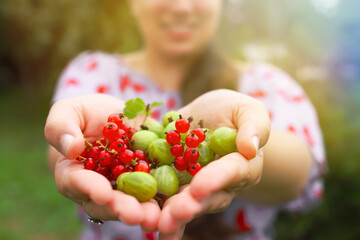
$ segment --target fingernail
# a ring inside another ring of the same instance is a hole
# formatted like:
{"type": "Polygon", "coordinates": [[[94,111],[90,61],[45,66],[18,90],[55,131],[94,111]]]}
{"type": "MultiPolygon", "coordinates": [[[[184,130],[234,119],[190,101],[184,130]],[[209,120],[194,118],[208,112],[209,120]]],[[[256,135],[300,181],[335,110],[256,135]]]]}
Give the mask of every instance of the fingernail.
{"type": "Polygon", "coordinates": [[[259,147],[259,138],[257,136],[253,136],[252,139],[253,144],[256,150],[256,153],[258,151],[259,147]]]}
{"type": "Polygon", "coordinates": [[[64,155],[66,156],[70,146],[74,139],[74,137],[73,136],[69,134],[66,134],[62,136],[60,141],[62,153],[66,154],[64,155]]]}

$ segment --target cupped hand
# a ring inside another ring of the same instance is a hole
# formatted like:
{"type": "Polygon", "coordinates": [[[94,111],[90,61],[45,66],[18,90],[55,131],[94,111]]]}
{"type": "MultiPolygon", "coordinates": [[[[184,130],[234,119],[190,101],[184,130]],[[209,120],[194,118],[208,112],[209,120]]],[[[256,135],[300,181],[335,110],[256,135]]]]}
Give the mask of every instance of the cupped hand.
{"type": "MultiPolygon", "coordinates": [[[[112,96],[100,95],[92,95],[63,100],[57,102],[52,106],[47,119],[45,129],[45,136],[51,147],[49,156],[51,163],[54,167],[55,182],[59,192],[75,202],[82,205],[89,216],[99,219],[106,220],[120,220],[129,225],[141,224],[144,230],[148,231],[152,231],[156,230],[160,213],[160,209],[155,201],[151,201],[144,203],[139,203],[134,197],[112,189],[111,185],[105,177],[93,171],[84,169],[83,164],[72,159],[78,157],[85,147],[84,138],[91,142],[102,137],[102,130],[110,114],[123,112],[124,103],[112,96]]],[[[140,126],[140,116],[127,123],[134,127],[140,126]]]]}
{"type": "Polygon", "coordinates": [[[270,123],[268,111],[263,104],[252,98],[234,91],[228,90],[217,90],[206,93],[178,111],[185,116],[192,116],[194,120],[192,123],[192,128],[196,127],[197,123],[202,120],[205,128],[214,129],[225,126],[236,129],[238,131],[236,139],[237,152],[226,155],[202,168],[195,176],[189,185],[184,188],[180,193],[170,198],[164,207],[161,214],[158,227],[161,233],[160,239],[179,239],[182,235],[186,224],[194,218],[202,214],[221,211],[228,207],[232,200],[243,191],[255,185],[260,181],[263,167],[263,156],[261,147],[265,145],[269,137],[270,131],[270,123]]]}

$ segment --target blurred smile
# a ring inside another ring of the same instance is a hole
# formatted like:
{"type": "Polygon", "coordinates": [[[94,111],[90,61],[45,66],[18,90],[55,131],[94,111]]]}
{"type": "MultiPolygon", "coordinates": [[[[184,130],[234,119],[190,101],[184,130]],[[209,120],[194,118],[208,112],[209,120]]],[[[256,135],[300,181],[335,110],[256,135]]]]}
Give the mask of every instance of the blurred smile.
{"type": "Polygon", "coordinates": [[[185,40],[191,37],[195,31],[196,25],[195,23],[184,24],[180,23],[182,24],[162,24],[162,28],[164,29],[166,33],[171,39],[178,40],[185,40]]]}

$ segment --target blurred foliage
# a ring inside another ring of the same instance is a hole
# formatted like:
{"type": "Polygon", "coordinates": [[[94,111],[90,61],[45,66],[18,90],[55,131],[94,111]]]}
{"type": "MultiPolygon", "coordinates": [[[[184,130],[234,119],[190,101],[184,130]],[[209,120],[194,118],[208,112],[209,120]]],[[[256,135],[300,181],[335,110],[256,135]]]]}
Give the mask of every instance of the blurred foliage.
{"type": "MultiPolygon", "coordinates": [[[[125,53],[138,49],[141,45],[141,39],[125,0],[79,0],[75,2],[68,0],[57,1],[35,0],[2,0],[0,4],[0,110],[3,114],[0,123],[1,140],[0,145],[2,167],[0,169],[0,190],[2,198],[0,202],[0,217],[2,221],[0,229],[0,239],[62,239],[73,238],[78,234],[79,224],[75,217],[74,205],[62,197],[56,192],[52,177],[46,169],[45,160],[46,143],[42,136],[42,131],[54,86],[61,71],[69,60],[83,50],[101,50],[109,52],[125,53]]],[[[342,37],[337,36],[342,21],[349,21],[346,14],[339,14],[340,19],[316,11],[310,1],[254,0],[250,1],[236,0],[229,0],[225,3],[223,20],[216,42],[225,53],[234,58],[247,60],[246,48],[264,46],[262,52],[264,59],[278,65],[294,77],[299,79],[317,108],[326,143],[329,171],[325,178],[326,188],[323,204],[306,215],[296,216],[283,213],[276,225],[279,239],[359,239],[360,231],[355,227],[360,221],[360,179],[357,175],[360,171],[360,149],[357,145],[360,141],[360,110],[359,84],[342,84],[340,79],[335,79],[330,73],[307,81],[298,77],[299,70],[309,66],[323,69],[334,55],[333,48],[342,37]]],[[[342,6],[342,9],[351,9],[351,5],[342,6]]],[[[340,1],[345,4],[350,1],[340,1]]]]}

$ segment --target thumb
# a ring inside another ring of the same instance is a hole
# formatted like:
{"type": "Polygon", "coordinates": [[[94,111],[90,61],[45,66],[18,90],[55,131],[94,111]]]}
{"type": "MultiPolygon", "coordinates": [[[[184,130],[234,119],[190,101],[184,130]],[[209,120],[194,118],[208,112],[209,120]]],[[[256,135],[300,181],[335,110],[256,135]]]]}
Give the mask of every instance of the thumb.
{"type": "Polygon", "coordinates": [[[248,159],[252,159],[256,156],[258,149],[265,145],[268,140],[270,133],[270,121],[268,112],[265,106],[260,102],[254,99],[249,106],[247,110],[242,112],[238,111],[237,121],[235,123],[238,129],[236,140],[236,145],[239,152],[241,154],[248,159]]]}
{"type": "Polygon", "coordinates": [[[70,100],[62,100],[55,103],[50,110],[49,114],[47,118],[45,127],[44,131],[45,137],[49,143],[67,158],[70,159],[74,159],[80,155],[85,146],[83,136],[81,129],[84,122],[81,118],[81,114],[77,110],[77,106],[73,104],[70,100]]]}

